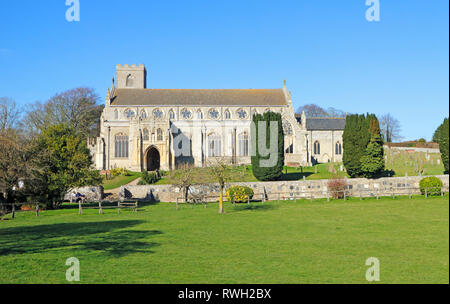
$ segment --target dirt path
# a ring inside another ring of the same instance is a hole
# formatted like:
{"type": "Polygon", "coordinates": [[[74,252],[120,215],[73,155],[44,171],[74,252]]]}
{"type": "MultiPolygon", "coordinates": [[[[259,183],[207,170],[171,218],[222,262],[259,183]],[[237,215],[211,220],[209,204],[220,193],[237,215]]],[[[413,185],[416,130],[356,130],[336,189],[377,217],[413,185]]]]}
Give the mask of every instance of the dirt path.
{"type": "MultiPolygon", "coordinates": [[[[109,190],[105,190],[104,195],[105,195],[105,199],[115,201],[119,199],[120,187],[117,188],[109,190]]],[[[141,179],[142,178],[138,178],[125,185],[126,186],[134,186],[138,184],[141,179]]]]}

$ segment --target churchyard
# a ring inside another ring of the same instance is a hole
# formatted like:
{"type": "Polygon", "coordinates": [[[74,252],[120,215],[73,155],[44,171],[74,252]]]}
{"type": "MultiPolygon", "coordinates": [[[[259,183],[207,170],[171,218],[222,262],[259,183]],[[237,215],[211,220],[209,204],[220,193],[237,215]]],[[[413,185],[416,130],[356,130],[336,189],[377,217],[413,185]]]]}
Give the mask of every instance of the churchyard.
{"type": "Polygon", "coordinates": [[[367,259],[375,256],[380,262],[380,283],[449,283],[449,196],[426,198],[422,196],[375,199],[325,200],[309,200],[240,204],[225,203],[225,214],[219,216],[216,203],[204,206],[183,206],[177,211],[173,203],[151,203],[140,206],[138,211],[105,209],[101,216],[97,210],[87,209],[79,216],[76,204],[64,204],[62,209],[41,211],[39,218],[32,212],[17,212],[15,220],[0,221],[0,255],[1,283],[66,283],[66,259],[74,257],[80,261],[80,283],[338,283],[366,283],[367,259]]]}

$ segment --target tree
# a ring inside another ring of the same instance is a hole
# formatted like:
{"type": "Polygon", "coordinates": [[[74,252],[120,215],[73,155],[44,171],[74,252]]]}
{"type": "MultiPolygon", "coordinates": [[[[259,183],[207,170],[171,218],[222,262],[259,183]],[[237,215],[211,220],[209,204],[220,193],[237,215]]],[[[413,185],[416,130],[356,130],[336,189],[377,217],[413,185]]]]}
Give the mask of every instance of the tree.
{"type": "MultiPolygon", "coordinates": [[[[346,121],[346,125],[344,129],[343,140],[343,149],[344,147],[343,159],[344,165],[351,178],[365,176],[361,166],[361,159],[366,154],[366,150],[372,136],[371,129],[375,127],[375,123],[371,124],[372,121],[376,119],[376,116],[372,114],[362,115],[355,114],[353,115],[348,115],[346,121]]],[[[376,132],[373,129],[372,132],[376,132]]]]}
{"type": "Polygon", "coordinates": [[[369,143],[366,148],[365,153],[361,159],[361,170],[364,176],[368,178],[372,178],[380,176],[383,172],[385,168],[383,142],[381,138],[379,123],[376,117],[374,116],[370,118],[370,125],[369,130],[371,134],[371,138],[369,143]]]}
{"type": "Polygon", "coordinates": [[[25,141],[21,138],[15,130],[8,129],[7,131],[0,131],[0,192],[2,197],[2,201],[9,204],[16,203],[22,190],[19,184],[21,180],[27,176],[27,164],[25,152],[27,145],[25,141]]]}
{"type": "Polygon", "coordinates": [[[445,173],[449,173],[449,122],[448,118],[445,118],[440,132],[439,133],[439,146],[441,154],[441,158],[445,169],[445,173]]]}
{"type": "Polygon", "coordinates": [[[38,102],[29,106],[29,110],[22,123],[22,127],[34,133],[38,133],[49,126],[59,124],[66,124],[71,128],[78,130],[79,134],[85,138],[90,136],[95,137],[99,134],[100,118],[104,106],[97,104],[99,98],[93,89],[81,87],[81,88],[72,89],[56,95],[43,104],[38,102]]]}
{"type": "Polygon", "coordinates": [[[188,196],[190,187],[198,183],[199,181],[199,169],[195,168],[191,165],[187,164],[182,164],[177,169],[170,172],[168,179],[172,185],[182,190],[185,201],[186,203],[188,200],[188,196]]]}
{"type": "Polygon", "coordinates": [[[19,117],[20,112],[17,106],[15,101],[9,98],[4,97],[0,97],[0,132],[2,132],[8,129],[14,128],[15,127],[19,117]]]}
{"type": "Polygon", "coordinates": [[[223,206],[223,200],[225,185],[232,180],[241,180],[244,174],[243,170],[238,167],[230,165],[226,159],[222,158],[216,158],[209,161],[207,169],[207,176],[210,180],[214,180],[219,186],[219,190],[220,194],[219,199],[219,212],[220,214],[224,213],[223,206]]]}
{"type": "Polygon", "coordinates": [[[284,137],[282,125],[282,119],[281,114],[272,112],[269,111],[263,114],[255,114],[253,117],[254,129],[253,127],[251,136],[252,140],[252,153],[251,160],[253,173],[256,178],[261,181],[273,181],[278,180],[282,177],[284,164],[284,137]],[[261,138],[259,137],[261,130],[258,128],[263,127],[265,122],[265,138],[261,138]],[[260,150],[260,146],[264,145],[270,151],[266,155],[260,150]],[[271,130],[277,131],[275,138],[271,134],[271,130]],[[276,144],[275,147],[271,147],[272,144],[276,144]],[[273,129],[276,125],[277,130],[273,129]],[[274,151],[270,150],[274,148],[276,149],[274,151]]]}
{"type": "Polygon", "coordinates": [[[440,138],[442,130],[443,130],[444,126],[443,122],[435,131],[432,138],[432,141],[436,143],[439,143],[440,138]]]}
{"type": "Polygon", "coordinates": [[[298,108],[297,113],[301,113],[304,111],[307,117],[328,117],[328,114],[326,110],[319,106],[315,104],[308,104],[298,108]]]}
{"type": "Polygon", "coordinates": [[[30,191],[32,196],[45,198],[48,207],[58,207],[63,200],[65,194],[72,188],[86,186],[96,186],[100,184],[102,180],[98,171],[91,170],[92,162],[90,152],[82,135],[71,127],[61,124],[57,124],[44,129],[34,142],[32,150],[32,154],[37,156],[30,161],[34,164],[33,177],[27,184],[31,185],[26,189],[30,191]]]}
{"type": "Polygon", "coordinates": [[[382,138],[385,142],[389,142],[397,141],[402,139],[401,132],[401,127],[399,121],[395,118],[389,114],[386,114],[380,117],[380,125],[382,134],[382,138]]]}

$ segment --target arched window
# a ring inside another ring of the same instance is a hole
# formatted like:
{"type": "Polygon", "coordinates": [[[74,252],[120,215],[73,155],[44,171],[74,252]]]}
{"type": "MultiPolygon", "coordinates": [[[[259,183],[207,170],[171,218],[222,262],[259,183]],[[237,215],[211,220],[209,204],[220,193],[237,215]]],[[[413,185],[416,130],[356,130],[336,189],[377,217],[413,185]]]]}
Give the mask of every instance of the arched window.
{"type": "Polygon", "coordinates": [[[147,113],[144,109],[141,113],[141,119],[146,119],[147,117],[147,113]]]}
{"type": "Polygon", "coordinates": [[[203,112],[200,110],[198,110],[197,113],[197,119],[203,119],[203,112]]]}
{"type": "Polygon", "coordinates": [[[169,113],[169,119],[175,119],[175,114],[173,110],[170,110],[169,113]]]}
{"type": "Polygon", "coordinates": [[[127,135],[121,134],[117,134],[114,141],[115,143],[115,157],[118,158],[128,158],[128,150],[129,140],[127,135]]]}
{"type": "Polygon", "coordinates": [[[221,156],[222,147],[221,142],[221,137],[218,135],[212,134],[208,136],[208,153],[209,157],[216,157],[221,156]]]}
{"type": "Polygon", "coordinates": [[[320,143],[317,141],[315,141],[314,144],[314,154],[316,155],[320,155],[320,143]]]}
{"type": "Polygon", "coordinates": [[[158,128],[157,131],[157,141],[162,141],[163,139],[163,133],[162,129],[158,128]]]}
{"type": "Polygon", "coordinates": [[[119,119],[119,114],[117,108],[114,112],[114,119],[117,120],[119,119]]]}
{"type": "Polygon", "coordinates": [[[134,85],[134,78],[130,73],[127,77],[126,82],[126,87],[133,87],[134,85]]]}
{"type": "Polygon", "coordinates": [[[143,139],[144,141],[148,141],[150,139],[149,135],[149,131],[148,129],[144,129],[143,132],[143,139]]]}
{"type": "Polygon", "coordinates": [[[337,155],[341,155],[342,153],[342,146],[340,142],[338,142],[336,143],[335,154],[337,155]]]}
{"type": "Polygon", "coordinates": [[[225,119],[231,119],[231,114],[229,110],[226,110],[225,113],[225,119]]]}
{"type": "Polygon", "coordinates": [[[249,154],[249,140],[248,135],[247,133],[243,133],[239,135],[239,156],[248,156],[249,154]]]}

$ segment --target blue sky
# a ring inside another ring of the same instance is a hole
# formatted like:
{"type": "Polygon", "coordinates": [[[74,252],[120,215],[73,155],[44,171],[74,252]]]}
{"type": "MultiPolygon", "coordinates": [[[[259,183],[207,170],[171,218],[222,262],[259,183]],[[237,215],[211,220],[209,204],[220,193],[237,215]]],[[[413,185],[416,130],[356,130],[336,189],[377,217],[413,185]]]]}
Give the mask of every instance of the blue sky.
{"type": "Polygon", "coordinates": [[[430,139],[435,129],[449,113],[449,0],[420,1],[416,0],[380,0],[380,22],[369,22],[364,18],[367,7],[364,0],[307,0],[277,1],[229,0],[223,1],[81,0],[81,22],[67,22],[65,0],[42,0],[0,1],[0,96],[9,96],[22,105],[38,101],[44,101],[58,92],[80,86],[93,87],[103,99],[115,73],[115,64],[146,64],[148,71],[148,88],[281,88],[285,78],[291,90],[295,108],[308,103],[315,103],[323,107],[334,107],[350,112],[383,114],[390,113],[400,121],[405,139],[425,138],[430,139]]]}

